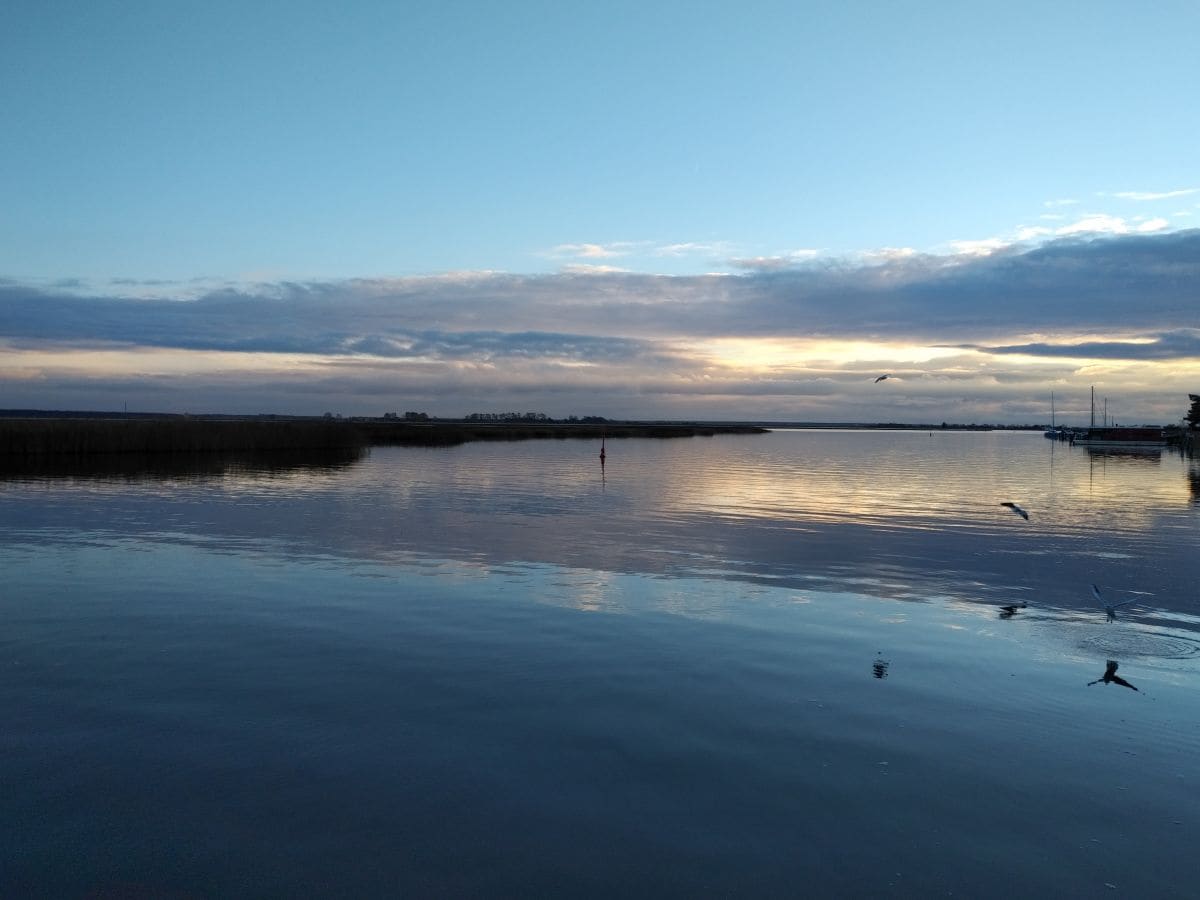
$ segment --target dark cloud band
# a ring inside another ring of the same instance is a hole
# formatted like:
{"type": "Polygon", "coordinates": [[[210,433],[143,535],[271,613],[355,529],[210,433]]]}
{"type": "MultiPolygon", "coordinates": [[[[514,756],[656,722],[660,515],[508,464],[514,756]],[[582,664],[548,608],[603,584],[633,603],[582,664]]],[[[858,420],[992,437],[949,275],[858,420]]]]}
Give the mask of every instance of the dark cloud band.
{"type": "Polygon", "coordinates": [[[104,343],[198,350],[451,359],[541,357],[608,362],[645,357],[657,342],[718,337],[839,338],[961,344],[996,354],[1068,355],[1060,345],[1003,343],[1014,335],[1040,332],[1152,334],[1154,343],[1128,344],[1115,340],[1075,345],[1069,353],[1107,358],[1161,359],[1196,355],[1196,309],[1200,308],[1200,229],[1164,235],[1057,241],[1033,250],[1001,252],[985,258],[916,256],[870,264],[819,261],[791,269],[732,276],[672,277],[621,273],[529,276],[506,275],[276,284],[215,291],[193,299],[142,299],[0,282],[0,337],[10,342],[104,343]]]}

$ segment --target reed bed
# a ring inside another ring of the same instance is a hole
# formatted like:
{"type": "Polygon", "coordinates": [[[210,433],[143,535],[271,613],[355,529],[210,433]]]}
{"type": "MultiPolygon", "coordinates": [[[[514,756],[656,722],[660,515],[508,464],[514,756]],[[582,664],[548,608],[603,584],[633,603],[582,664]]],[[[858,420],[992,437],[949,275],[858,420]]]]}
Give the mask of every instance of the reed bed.
{"type": "Polygon", "coordinates": [[[86,458],[101,455],[196,455],[222,453],[262,453],[319,450],[355,452],[374,445],[451,446],[474,441],[506,441],[540,439],[616,439],[632,437],[660,438],[706,436],[724,433],[752,433],[766,430],[752,427],[675,424],[458,423],[454,422],[416,423],[356,419],[216,419],[181,417],[143,418],[43,418],[0,418],[0,456],[10,468],[18,458],[86,458]]]}
{"type": "Polygon", "coordinates": [[[0,455],[15,457],[44,456],[65,456],[84,457],[99,454],[190,454],[286,451],[300,449],[353,450],[364,446],[364,437],[351,423],[318,421],[208,420],[184,418],[143,419],[63,419],[0,419],[0,455]]]}

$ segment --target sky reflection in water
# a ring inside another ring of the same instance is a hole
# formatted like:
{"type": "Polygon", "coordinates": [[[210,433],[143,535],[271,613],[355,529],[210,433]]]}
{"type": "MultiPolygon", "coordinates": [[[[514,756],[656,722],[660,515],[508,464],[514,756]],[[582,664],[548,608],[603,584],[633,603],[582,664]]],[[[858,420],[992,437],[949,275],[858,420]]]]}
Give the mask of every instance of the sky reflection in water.
{"type": "Polygon", "coordinates": [[[414,891],[793,895],[800,883],[824,893],[1096,894],[1110,885],[1137,896],[1183,896],[1199,812],[1182,799],[1198,780],[1197,611],[1187,580],[1197,555],[1194,467],[1179,458],[1097,458],[1031,434],[822,433],[703,440],[611,442],[603,480],[593,446],[571,441],[469,446],[447,450],[376,449],[367,460],[331,466],[149,478],[15,479],[1,484],[6,633],[0,647],[10,780],[3,892],[81,895],[133,884],[196,894],[414,891]],[[1107,597],[1140,599],[1110,623],[1089,596],[1094,581],[1107,597]],[[1101,680],[1111,659],[1136,691],[1101,680]],[[998,505],[1014,499],[1031,512],[1027,523],[998,505]],[[1001,603],[1028,602],[1005,616],[1001,603]]]}
{"type": "Polygon", "coordinates": [[[671,441],[612,441],[603,477],[592,445],[575,441],[477,444],[446,450],[376,448],[362,464],[169,481],[104,480],[11,482],[3,488],[12,526],[20,521],[35,534],[63,525],[82,532],[193,541],[278,544],[281,552],[333,554],[384,561],[416,556],[494,564],[528,561],[596,570],[749,579],[776,585],[845,587],[901,598],[943,594],[964,600],[1027,600],[1043,608],[1090,608],[1092,582],[1113,594],[1143,591],[1152,607],[1192,613],[1183,563],[1197,548],[1194,464],[1170,454],[1152,458],[1097,456],[1026,433],[780,432],[771,435],[671,441]],[[1019,501],[1032,515],[1026,523],[998,505],[1005,500],[1019,501]]]}

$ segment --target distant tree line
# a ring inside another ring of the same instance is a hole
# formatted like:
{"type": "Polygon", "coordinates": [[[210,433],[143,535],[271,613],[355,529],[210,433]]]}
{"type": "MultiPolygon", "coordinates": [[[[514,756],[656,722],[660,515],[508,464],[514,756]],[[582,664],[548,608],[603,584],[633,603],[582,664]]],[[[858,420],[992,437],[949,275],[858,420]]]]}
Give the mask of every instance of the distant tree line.
{"type": "Polygon", "coordinates": [[[465,420],[469,422],[513,422],[542,423],[549,422],[550,418],[546,414],[538,412],[530,412],[520,413],[514,412],[492,413],[483,413],[477,412],[466,415],[465,420]]]}
{"type": "Polygon", "coordinates": [[[579,417],[573,415],[565,419],[558,420],[552,418],[541,412],[531,412],[519,413],[515,412],[493,413],[476,412],[466,416],[465,421],[475,423],[489,422],[510,423],[532,423],[545,424],[562,422],[566,423],[599,424],[609,421],[605,418],[598,416],[589,416],[579,417]]]}
{"type": "Polygon", "coordinates": [[[1191,429],[1200,429],[1200,395],[1194,394],[1188,394],[1191,401],[1191,405],[1189,411],[1186,416],[1186,421],[1191,429]]]}

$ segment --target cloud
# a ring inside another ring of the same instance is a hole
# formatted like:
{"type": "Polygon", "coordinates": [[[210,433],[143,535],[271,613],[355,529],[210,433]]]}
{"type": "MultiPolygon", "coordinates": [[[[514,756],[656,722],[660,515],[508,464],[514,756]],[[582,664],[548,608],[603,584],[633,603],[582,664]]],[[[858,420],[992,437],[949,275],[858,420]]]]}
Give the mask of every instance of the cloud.
{"type": "Polygon", "coordinates": [[[563,243],[552,248],[548,255],[555,258],[596,259],[608,259],[641,254],[649,257],[668,258],[681,258],[691,256],[725,256],[731,251],[727,242],[691,242],[659,243],[644,241],[622,241],[607,243],[563,243]]]}
{"type": "Polygon", "coordinates": [[[1054,234],[1054,230],[1048,227],[1042,226],[1032,226],[1022,225],[1017,228],[1015,235],[1017,241],[1022,242],[1028,242],[1038,240],[1054,234]]]}
{"type": "Polygon", "coordinates": [[[1122,235],[1136,232],[1145,233],[1166,229],[1170,224],[1166,219],[1158,218],[1131,221],[1121,217],[1100,213],[1095,213],[1086,216],[1072,224],[1055,229],[1054,234],[1061,236],[1069,236],[1083,234],[1103,234],[1122,235]]]}
{"type": "Polygon", "coordinates": [[[1011,242],[1002,238],[989,238],[977,240],[963,240],[951,241],[950,246],[955,254],[970,256],[987,256],[1011,246],[1011,242]]]}
{"type": "Polygon", "coordinates": [[[939,256],[892,249],[865,255],[861,261],[815,260],[800,268],[758,266],[739,276],[660,276],[590,270],[549,275],[470,273],[442,277],[282,283],[212,291],[196,299],[128,298],[107,294],[88,296],[15,284],[0,285],[0,339],[97,342],[200,349],[337,354],[368,336],[407,340],[418,334],[499,332],[573,334],[650,340],[681,335],[730,336],[886,335],[907,338],[972,332],[970,338],[1068,328],[1077,332],[1136,324],[1142,329],[1168,329],[1190,324],[1200,282],[1200,229],[1162,234],[1078,235],[1029,249],[979,256],[939,256]]]}
{"type": "Polygon", "coordinates": [[[671,277],[637,274],[592,267],[544,275],[468,272],[433,277],[273,283],[218,288],[193,298],[191,285],[158,285],[159,297],[115,293],[120,284],[99,292],[0,281],[0,379],[8,406],[103,402],[105,384],[122,393],[141,383],[147,397],[175,396],[176,407],[199,411],[203,395],[214,411],[293,411],[273,404],[286,394],[299,407],[307,384],[323,405],[338,399],[340,411],[376,411],[388,391],[446,414],[545,399],[548,413],[730,417],[777,414],[833,420],[839,403],[849,419],[886,419],[892,402],[923,410],[941,401],[948,421],[974,397],[982,405],[966,419],[983,421],[990,402],[1043,390],[1046,377],[1073,378],[1082,358],[1149,367],[1170,360],[1177,367],[1146,378],[1145,395],[1184,387],[1200,368],[1187,368],[1200,354],[1195,312],[1200,298],[1200,230],[1137,234],[1151,219],[1116,235],[1077,234],[1032,248],[1002,247],[985,254],[921,254],[908,249],[882,251],[855,259],[806,259],[792,266],[793,255],[745,260],[741,275],[671,277]],[[887,399],[858,397],[864,377],[882,370],[898,375],[887,399]],[[928,347],[955,348],[953,353],[925,353],[928,347]],[[749,407],[735,398],[762,397],[749,407]]]}
{"type": "Polygon", "coordinates": [[[1081,201],[1071,198],[1063,198],[1044,201],[1043,206],[1047,208],[1057,208],[1067,206],[1076,205],[1081,201]]]}
{"type": "Polygon", "coordinates": [[[817,260],[798,269],[755,268],[740,276],[660,276],[610,272],[529,276],[499,274],[311,283],[290,282],[215,291],[195,300],[127,299],[112,295],[83,296],[10,284],[0,287],[0,337],[122,342],[156,346],[221,349],[238,348],[336,353],[349,341],[370,335],[407,335],[428,331],[532,331],[646,338],[680,335],[858,335],[868,332],[909,337],[962,328],[1002,333],[1068,326],[1081,329],[1138,323],[1152,329],[1186,324],[1200,278],[1200,230],[1153,235],[1076,236],[1027,250],[980,257],[932,256],[908,250],[880,250],[859,260],[817,260]]]}
{"type": "Polygon", "coordinates": [[[571,256],[589,259],[611,258],[623,255],[628,251],[629,244],[604,245],[593,243],[577,243],[575,244],[559,244],[551,250],[552,254],[558,256],[571,256]]]}
{"type": "Polygon", "coordinates": [[[782,270],[794,266],[796,261],[786,256],[761,256],[745,258],[735,258],[728,261],[732,267],[739,269],[764,272],[782,270]]]}
{"type": "Polygon", "coordinates": [[[1097,213],[1088,215],[1071,224],[1056,229],[1055,233],[1060,236],[1068,236],[1077,234],[1092,233],[1125,234],[1130,230],[1124,218],[1107,214],[1097,213]]]}
{"type": "Polygon", "coordinates": [[[1118,192],[1113,195],[1119,198],[1140,202],[1160,200],[1192,195],[1200,192],[1200,188],[1189,188],[1163,192],[1148,192],[1134,191],[1118,192]]]}
{"type": "Polygon", "coordinates": [[[1167,219],[1160,217],[1154,217],[1139,222],[1136,231],[1144,233],[1160,231],[1169,227],[1171,223],[1167,219]]]}
{"type": "Polygon", "coordinates": [[[1189,359],[1200,360],[1200,329],[1179,329],[1144,336],[1134,340],[1085,341],[1070,343],[1050,343],[1042,342],[1000,346],[960,345],[963,349],[971,349],[990,354],[1012,354],[1069,359],[1143,360],[1176,360],[1189,359]]]}
{"type": "Polygon", "coordinates": [[[625,273],[629,270],[614,266],[608,265],[587,264],[575,263],[562,266],[561,271],[568,274],[604,274],[625,273]]]}
{"type": "Polygon", "coordinates": [[[734,258],[728,259],[728,265],[739,270],[767,272],[787,269],[810,261],[820,256],[820,250],[805,248],[791,251],[781,255],[734,258]]]}
{"type": "Polygon", "coordinates": [[[903,247],[899,248],[893,247],[884,247],[865,251],[860,254],[861,258],[868,263],[891,262],[910,259],[919,256],[918,251],[913,248],[903,247]]]}
{"type": "Polygon", "coordinates": [[[621,256],[617,251],[599,244],[560,244],[551,251],[558,256],[569,256],[582,257],[586,259],[604,259],[608,257],[621,256]]]}
{"type": "MultiPolygon", "coordinates": [[[[952,254],[963,256],[987,256],[1012,249],[1018,245],[1040,242],[1053,237],[1069,237],[1087,235],[1121,235],[1137,233],[1152,233],[1170,228],[1170,221],[1162,217],[1137,216],[1126,218],[1105,213],[1089,213],[1069,224],[1052,227],[1048,225],[1019,225],[1010,235],[978,239],[949,241],[947,246],[952,254]]],[[[1064,221],[1066,216],[1054,214],[1039,217],[1045,221],[1064,221]]]]}
{"type": "Polygon", "coordinates": [[[711,243],[689,242],[660,245],[654,249],[654,255],[661,257],[680,257],[694,255],[722,255],[729,252],[727,244],[722,242],[711,243]]]}

